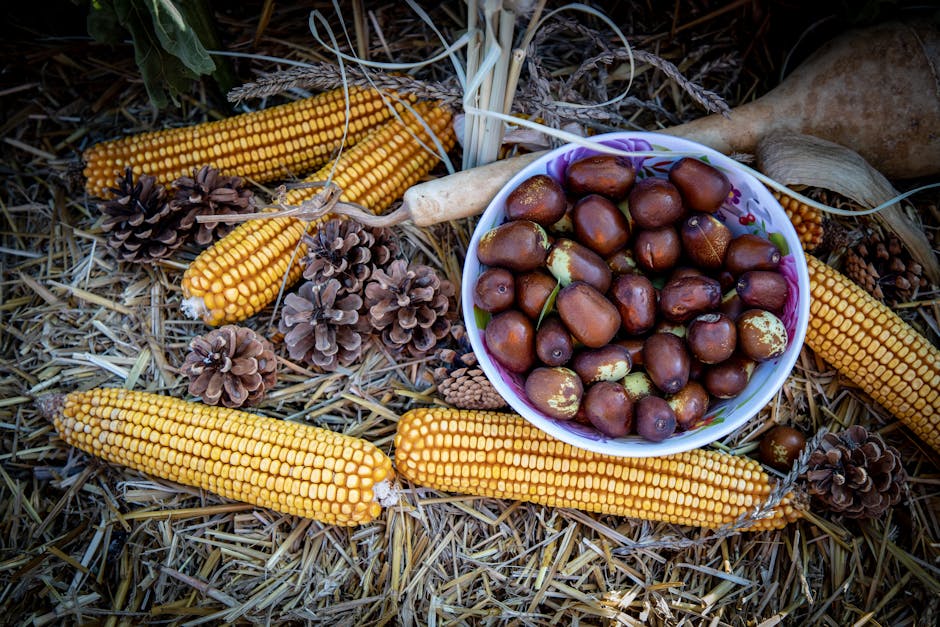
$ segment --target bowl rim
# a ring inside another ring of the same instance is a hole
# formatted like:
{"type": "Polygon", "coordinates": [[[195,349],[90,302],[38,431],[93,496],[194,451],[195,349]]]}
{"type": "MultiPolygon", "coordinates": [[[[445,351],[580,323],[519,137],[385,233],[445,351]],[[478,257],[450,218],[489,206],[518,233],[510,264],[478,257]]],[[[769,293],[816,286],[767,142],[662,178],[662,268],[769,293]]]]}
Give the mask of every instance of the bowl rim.
{"type": "MultiPolygon", "coordinates": [[[[682,452],[708,445],[743,427],[766,406],[781,389],[792,372],[801,351],[808,325],[810,298],[808,268],[798,236],[790,220],[786,220],[781,224],[774,224],[774,229],[784,236],[793,258],[800,294],[797,306],[796,332],[787,351],[773,367],[786,373],[782,375],[771,373],[768,378],[780,377],[773,385],[764,384],[746,403],[754,410],[733,421],[729,420],[687,433],[680,438],[668,438],[660,442],[633,439],[626,441],[617,438],[595,439],[579,435],[524,404],[493,369],[490,356],[483,344],[482,330],[478,328],[474,308],[474,281],[461,280],[461,306],[470,344],[486,377],[513,410],[533,425],[556,438],[576,447],[602,454],[620,457],[642,457],[666,455],[682,452]],[[617,447],[608,446],[611,441],[619,442],[617,447]]],[[[594,142],[633,140],[643,140],[653,145],[660,142],[676,159],[690,152],[698,156],[707,156],[712,165],[726,169],[736,170],[738,175],[746,179],[764,207],[773,206],[785,213],[783,208],[766,187],[749,172],[740,168],[741,164],[713,149],[685,138],[650,131],[617,131],[589,137],[594,142]]],[[[519,171],[503,185],[477,220],[468,246],[461,277],[468,277],[471,264],[481,266],[475,252],[484,230],[479,227],[488,222],[486,218],[500,212],[506,195],[526,178],[547,170],[546,164],[562,155],[579,148],[593,149],[588,145],[568,143],[546,153],[519,171]]]]}

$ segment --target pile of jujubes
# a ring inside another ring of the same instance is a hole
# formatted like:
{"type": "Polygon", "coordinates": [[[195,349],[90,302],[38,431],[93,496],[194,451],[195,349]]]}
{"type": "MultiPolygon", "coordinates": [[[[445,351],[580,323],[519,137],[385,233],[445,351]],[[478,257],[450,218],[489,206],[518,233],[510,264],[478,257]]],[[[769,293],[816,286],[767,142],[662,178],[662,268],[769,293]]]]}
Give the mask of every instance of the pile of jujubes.
{"type": "Polygon", "coordinates": [[[787,332],[780,317],[788,297],[788,283],[779,271],[781,252],[771,241],[754,234],[735,235],[715,214],[732,190],[728,178],[715,167],[691,157],[675,161],[666,178],[639,178],[630,159],[598,154],[569,163],[562,183],[543,173],[523,180],[506,198],[504,222],[481,236],[477,253],[485,268],[475,282],[475,306],[492,314],[484,330],[484,341],[493,358],[506,369],[523,377],[529,403],[549,417],[591,424],[607,437],[620,437],[633,433],[658,442],[681,430],[695,428],[715,401],[736,397],[745,387],[757,363],[780,356],[787,348],[787,332]]]}

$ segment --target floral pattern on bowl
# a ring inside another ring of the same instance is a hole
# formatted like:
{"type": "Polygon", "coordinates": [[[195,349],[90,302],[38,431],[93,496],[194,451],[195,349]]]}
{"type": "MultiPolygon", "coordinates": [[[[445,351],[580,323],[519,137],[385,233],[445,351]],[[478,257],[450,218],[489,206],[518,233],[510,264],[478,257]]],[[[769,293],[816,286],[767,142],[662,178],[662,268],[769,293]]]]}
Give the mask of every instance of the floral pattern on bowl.
{"type": "Polygon", "coordinates": [[[722,170],[732,182],[732,189],[716,216],[736,234],[753,233],[770,238],[784,253],[780,268],[791,290],[782,316],[790,341],[787,351],[779,357],[758,365],[747,388],[740,396],[714,404],[699,425],[656,444],[636,436],[609,438],[589,426],[550,418],[538,412],[525,396],[523,376],[508,371],[492,358],[485,345],[483,330],[489,318],[473,305],[473,289],[476,277],[484,270],[475,254],[480,235],[504,221],[504,202],[509,192],[525,179],[539,173],[548,174],[560,182],[569,163],[598,152],[587,147],[571,145],[554,150],[517,173],[493,200],[479,220],[469,246],[462,280],[462,299],[468,336],[485,374],[514,410],[544,431],[575,446],[617,456],[647,456],[671,454],[700,447],[723,437],[742,426],[770,401],[786,380],[802,347],[809,315],[809,280],[805,261],[802,256],[799,240],[784,211],[765,187],[726,156],[688,140],[653,133],[625,132],[596,136],[593,140],[626,152],[656,152],[656,155],[630,155],[639,179],[653,176],[666,177],[673,162],[683,156],[697,157],[722,170]],[[662,156],[662,152],[675,152],[675,156],[662,156]]]}

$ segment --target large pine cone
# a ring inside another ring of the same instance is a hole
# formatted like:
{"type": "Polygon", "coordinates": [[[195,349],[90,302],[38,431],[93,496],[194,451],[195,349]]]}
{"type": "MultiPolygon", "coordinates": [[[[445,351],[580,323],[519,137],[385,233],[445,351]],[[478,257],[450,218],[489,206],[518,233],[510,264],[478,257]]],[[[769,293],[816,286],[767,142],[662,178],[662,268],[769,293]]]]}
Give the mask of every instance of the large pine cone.
{"type": "Polygon", "coordinates": [[[899,452],[893,447],[886,445],[879,435],[870,433],[862,426],[855,425],[840,434],[827,433],[823,436],[817,449],[810,454],[806,475],[809,491],[836,512],[851,518],[875,517],[899,502],[907,475],[901,463],[899,452]]]}
{"type": "Polygon", "coordinates": [[[316,282],[323,282],[332,278],[336,278],[348,293],[359,292],[370,277],[374,268],[384,268],[399,252],[398,243],[390,229],[366,227],[355,221],[334,218],[321,225],[313,235],[305,235],[304,240],[309,250],[305,260],[304,278],[316,282]]]}
{"type": "Polygon", "coordinates": [[[184,242],[188,229],[185,224],[186,212],[168,202],[165,188],[157,182],[155,177],[143,174],[135,181],[131,168],[126,168],[124,175],[117,179],[117,186],[109,190],[115,197],[99,204],[99,209],[105,217],[101,227],[108,235],[107,243],[122,260],[133,262],[147,262],[168,257],[184,242]]]}
{"type": "Polygon", "coordinates": [[[236,408],[246,404],[251,405],[257,404],[275,383],[277,376],[277,363],[271,342],[260,336],[250,329],[233,325],[227,325],[195,338],[190,342],[190,352],[186,357],[180,372],[191,379],[189,393],[202,399],[204,403],[236,408]]]}
{"type": "Polygon", "coordinates": [[[417,357],[425,355],[450,331],[453,312],[452,301],[455,291],[453,285],[449,281],[441,279],[431,267],[419,264],[409,266],[405,260],[399,259],[392,262],[387,269],[376,269],[365,288],[366,303],[372,327],[380,332],[383,343],[394,352],[405,350],[417,357]]]}
{"type": "Polygon", "coordinates": [[[204,166],[191,177],[179,177],[173,184],[176,190],[172,203],[186,214],[182,226],[188,230],[194,230],[193,239],[197,245],[206,246],[234,229],[236,224],[213,222],[197,222],[196,217],[204,215],[211,216],[248,213],[255,210],[255,200],[251,191],[243,188],[243,178],[223,176],[218,170],[209,166],[204,166]]]}
{"type": "Polygon", "coordinates": [[[359,310],[362,306],[362,298],[356,294],[340,295],[342,287],[337,279],[331,279],[321,283],[306,281],[295,294],[289,294],[285,297],[279,329],[284,334],[284,340],[291,358],[299,361],[303,361],[331,372],[340,366],[349,366],[360,358],[362,347],[362,337],[356,329],[359,318],[359,310]]]}

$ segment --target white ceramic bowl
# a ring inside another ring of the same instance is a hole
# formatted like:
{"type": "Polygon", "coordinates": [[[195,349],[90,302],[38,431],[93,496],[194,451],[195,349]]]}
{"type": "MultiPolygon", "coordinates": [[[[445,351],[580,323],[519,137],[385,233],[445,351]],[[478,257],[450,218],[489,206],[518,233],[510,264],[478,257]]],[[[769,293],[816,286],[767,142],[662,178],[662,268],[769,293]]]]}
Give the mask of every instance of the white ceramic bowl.
{"type": "Polygon", "coordinates": [[[700,425],[688,431],[679,432],[659,443],[648,441],[636,436],[608,438],[589,426],[551,418],[536,410],[525,397],[523,377],[506,370],[492,358],[485,345],[483,330],[490,316],[474,306],[474,285],[483,268],[476,255],[479,239],[484,233],[505,221],[504,206],[507,195],[524,180],[536,174],[549,174],[561,182],[567,164],[597,151],[572,143],[551,151],[516,174],[496,196],[479,219],[468,248],[462,277],[462,303],[468,336],[482,369],[498,391],[514,410],[541,429],[571,445],[610,455],[640,457],[671,454],[704,446],[733,432],[753,417],[773,398],[790,374],[803,344],[809,316],[809,281],[806,263],[797,234],[782,208],[765,186],[733,160],[709,148],[690,141],[662,134],[641,132],[618,132],[595,136],[591,140],[629,151],[676,152],[675,156],[632,157],[639,178],[652,176],[666,178],[671,164],[683,156],[693,156],[704,160],[724,172],[734,187],[716,215],[736,234],[755,233],[769,238],[785,253],[780,268],[790,285],[790,295],[783,318],[789,337],[789,348],[780,357],[757,366],[747,387],[739,396],[713,405],[700,425]]]}

